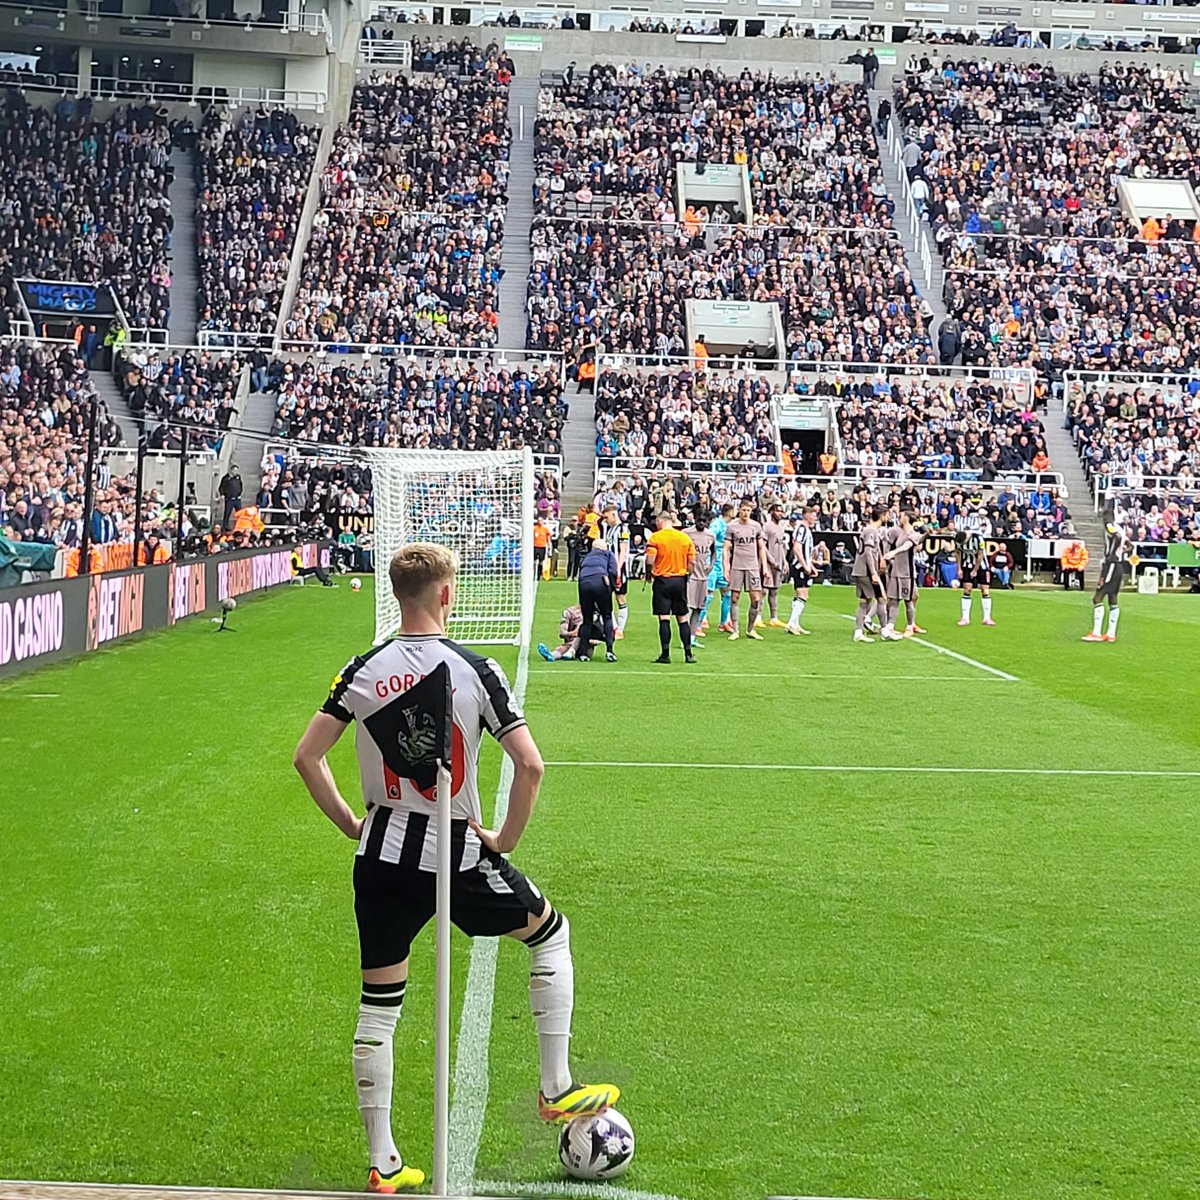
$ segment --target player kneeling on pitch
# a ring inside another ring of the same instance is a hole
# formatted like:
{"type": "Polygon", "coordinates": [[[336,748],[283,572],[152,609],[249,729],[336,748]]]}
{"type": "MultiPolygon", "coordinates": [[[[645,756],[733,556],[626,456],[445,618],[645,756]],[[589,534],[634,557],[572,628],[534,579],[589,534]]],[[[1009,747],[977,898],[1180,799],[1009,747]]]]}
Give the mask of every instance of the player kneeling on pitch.
{"type": "Polygon", "coordinates": [[[334,679],[328,698],[310,723],[295,752],[294,762],[317,806],[348,837],[358,842],[353,875],[363,983],[351,1062],[370,1154],[367,1190],[385,1194],[422,1185],[425,1173],[404,1163],[392,1135],[393,1034],[403,1007],[411,942],[434,915],[436,899],[436,778],[402,778],[388,764],[390,749],[423,739],[433,718],[422,680],[446,663],[453,688],[452,848],[451,919],[468,936],[513,936],[531,950],[530,1000],[538,1036],[541,1065],[539,1116],[554,1123],[605,1110],[620,1098],[616,1086],[576,1084],[567,1060],[574,997],[568,922],[504,856],[515,848],[531,816],[544,772],[541,756],[499,665],[446,638],[446,622],[455,598],[457,560],[449,549],[426,543],[411,543],[396,553],[390,565],[391,584],[402,611],[402,633],[352,660],[334,679]],[[485,727],[514,765],[507,814],[499,831],[483,829],[477,779],[479,744],[485,727]],[[359,820],[340,794],[325,757],[356,718],[356,746],[367,814],[359,820]]]}

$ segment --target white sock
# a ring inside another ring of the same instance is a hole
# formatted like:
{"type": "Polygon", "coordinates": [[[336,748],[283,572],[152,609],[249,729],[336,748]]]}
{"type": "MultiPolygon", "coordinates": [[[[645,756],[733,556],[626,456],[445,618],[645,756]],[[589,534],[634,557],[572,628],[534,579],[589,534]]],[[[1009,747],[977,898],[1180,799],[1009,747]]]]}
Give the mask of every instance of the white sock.
{"type": "Polygon", "coordinates": [[[965,620],[970,620],[971,604],[970,596],[964,596],[961,601],[961,608],[962,618],[965,620]]]}
{"type": "Polygon", "coordinates": [[[1102,633],[1104,618],[1104,604],[1098,604],[1094,608],[1093,635],[1099,637],[1102,633]]]}
{"type": "Polygon", "coordinates": [[[364,984],[353,1048],[353,1067],[359,1107],[368,1140],[370,1165],[384,1174],[391,1174],[402,1166],[402,1158],[393,1138],[391,1126],[391,1111],[393,1080],[393,1035],[402,1007],[406,985],[403,981],[395,984],[364,984]]]}
{"type": "Polygon", "coordinates": [[[569,922],[561,913],[553,912],[549,919],[527,943],[531,948],[530,1004],[538,1036],[541,1071],[541,1091],[546,1098],[556,1098],[570,1089],[573,1082],[569,1066],[569,1044],[574,991],[572,961],[569,942],[569,922]]]}
{"type": "Polygon", "coordinates": [[[1119,606],[1112,606],[1109,611],[1108,632],[1108,636],[1115,637],[1117,629],[1120,614],[1120,610],[1119,606]]]}
{"type": "Polygon", "coordinates": [[[799,626],[800,622],[805,606],[805,600],[797,598],[792,602],[789,624],[793,626],[799,626]]]}
{"type": "Polygon", "coordinates": [[[629,610],[628,605],[618,607],[616,622],[616,627],[619,631],[624,632],[625,627],[628,617],[629,610]]]}
{"type": "Polygon", "coordinates": [[[991,618],[992,606],[992,598],[989,596],[981,596],[981,606],[983,619],[987,620],[991,618]]]}

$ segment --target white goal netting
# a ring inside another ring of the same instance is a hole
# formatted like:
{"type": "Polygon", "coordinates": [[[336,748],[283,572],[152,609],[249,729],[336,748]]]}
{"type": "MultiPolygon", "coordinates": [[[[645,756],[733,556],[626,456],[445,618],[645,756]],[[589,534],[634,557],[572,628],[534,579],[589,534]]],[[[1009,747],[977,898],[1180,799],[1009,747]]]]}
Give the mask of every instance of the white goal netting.
{"type": "Polygon", "coordinates": [[[467,643],[521,643],[529,639],[533,613],[533,459],[530,449],[511,451],[442,451],[371,450],[368,455],[374,483],[376,641],[392,636],[401,625],[401,610],[391,591],[388,572],[391,556],[401,545],[416,541],[431,541],[455,549],[459,558],[457,597],[449,621],[449,636],[467,643]]]}

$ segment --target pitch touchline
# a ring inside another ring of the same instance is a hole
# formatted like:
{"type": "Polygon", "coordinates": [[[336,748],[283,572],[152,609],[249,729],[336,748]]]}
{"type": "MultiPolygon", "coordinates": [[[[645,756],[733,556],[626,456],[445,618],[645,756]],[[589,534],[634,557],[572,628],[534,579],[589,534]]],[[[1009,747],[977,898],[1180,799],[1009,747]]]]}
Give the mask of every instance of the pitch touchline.
{"type": "MultiPolygon", "coordinates": [[[[859,682],[871,680],[894,681],[949,681],[975,684],[992,681],[964,674],[955,675],[903,674],[856,674],[808,672],[728,672],[718,671],[687,671],[689,677],[719,680],[735,678],[758,679],[822,679],[859,682]]],[[[611,671],[604,669],[590,670],[569,669],[565,667],[555,676],[592,680],[607,678],[616,679],[635,676],[670,678],[670,673],[659,670],[625,669],[621,668],[611,671]]],[[[1011,677],[1000,677],[1002,681],[1018,681],[1011,677]]],[[[539,671],[539,681],[546,677],[545,671],[539,671]]]]}
{"type": "MultiPolygon", "coordinates": [[[[481,938],[473,940],[456,1050],[449,1127],[448,1187],[453,1195],[470,1195],[474,1187],[474,1173],[487,1107],[489,1079],[489,1045],[499,938],[481,938]]],[[[508,797],[513,777],[512,761],[505,754],[502,761],[494,808],[494,828],[500,829],[507,811],[508,797]]],[[[521,645],[513,688],[518,709],[523,705],[528,678],[529,643],[521,645]]]]}
{"type": "Polygon", "coordinates": [[[915,766],[886,766],[882,765],[723,763],[688,762],[548,760],[545,765],[549,767],[644,769],[680,769],[795,772],[812,773],[845,773],[1052,776],[1081,776],[1200,779],[1200,770],[1154,770],[1083,768],[1079,769],[1057,768],[915,766]]]}
{"type": "MultiPolygon", "coordinates": [[[[1010,682],[1020,682],[1019,678],[1009,673],[993,667],[953,650],[918,636],[903,640],[911,641],[931,649],[940,654],[946,655],[952,658],[983,671],[1010,682]]],[[[840,615],[843,619],[853,621],[856,616],[844,613],[840,615]]]]}
{"type": "Polygon", "coordinates": [[[498,1196],[527,1196],[539,1198],[557,1196],[590,1198],[599,1197],[611,1200],[680,1200],[676,1196],[633,1189],[609,1183],[598,1183],[555,1181],[544,1183],[507,1182],[493,1181],[480,1181],[476,1186],[486,1192],[498,1196]]]}

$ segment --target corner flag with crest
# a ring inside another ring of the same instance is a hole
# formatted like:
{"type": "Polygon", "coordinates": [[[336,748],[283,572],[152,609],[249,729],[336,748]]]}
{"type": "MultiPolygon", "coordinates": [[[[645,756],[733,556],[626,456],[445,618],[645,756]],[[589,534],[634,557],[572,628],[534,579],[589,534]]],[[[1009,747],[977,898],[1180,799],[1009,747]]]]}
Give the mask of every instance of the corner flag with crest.
{"type": "Polygon", "coordinates": [[[449,767],[451,763],[453,718],[451,677],[448,664],[442,661],[429,675],[366,718],[363,723],[379,749],[388,768],[401,778],[411,779],[419,790],[428,790],[436,784],[438,765],[449,767]]]}

